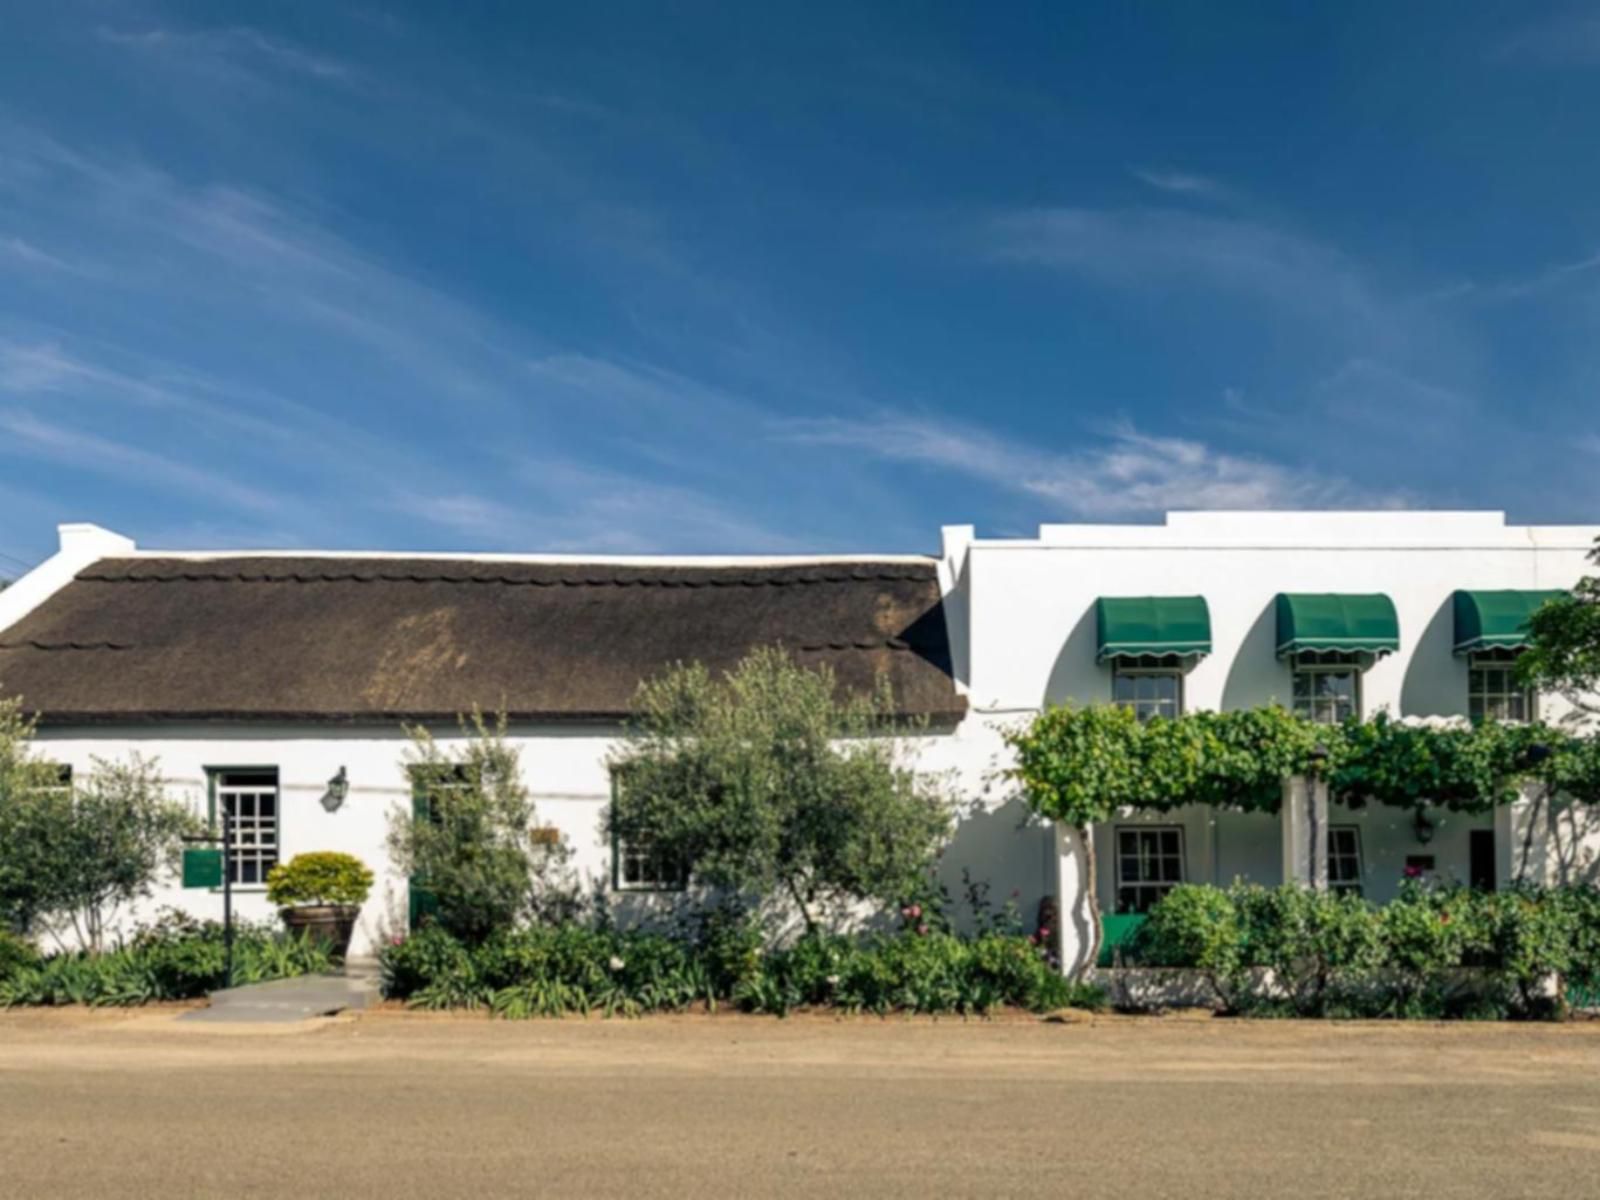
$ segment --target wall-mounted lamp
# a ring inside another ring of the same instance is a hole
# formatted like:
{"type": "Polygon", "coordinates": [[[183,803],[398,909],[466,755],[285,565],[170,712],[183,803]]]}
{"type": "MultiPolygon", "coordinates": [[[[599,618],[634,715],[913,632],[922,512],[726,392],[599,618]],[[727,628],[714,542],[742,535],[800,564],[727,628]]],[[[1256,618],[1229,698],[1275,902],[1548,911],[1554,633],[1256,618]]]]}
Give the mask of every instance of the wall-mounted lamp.
{"type": "Polygon", "coordinates": [[[1415,811],[1413,827],[1415,837],[1419,844],[1428,844],[1432,839],[1435,832],[1435,826],[1427,816],[1425,808],[1419,806],[1415,811]]]}
{"type": "Polygon", "coordinates": [[[349,789],[349,782],[346,768],[342,765],[336,774],[328,782],[327,788],[321,800],[322,805],[327,812],[331,813],[335,812],[342,806],[348,795],[349,789]]]}

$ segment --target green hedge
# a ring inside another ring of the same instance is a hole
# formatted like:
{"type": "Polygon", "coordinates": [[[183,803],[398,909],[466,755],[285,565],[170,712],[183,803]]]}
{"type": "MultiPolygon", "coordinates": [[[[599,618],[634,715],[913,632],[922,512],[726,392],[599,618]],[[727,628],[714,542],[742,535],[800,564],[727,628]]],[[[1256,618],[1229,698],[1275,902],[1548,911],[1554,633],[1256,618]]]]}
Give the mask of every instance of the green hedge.
{"type": "MultiPolygon", "coordinates": [[[[76,952],[42,956],[12,939],[0,941],[0,1007],[77,1005],[133,1006],[156,1001],[194,999],[227,985],[221,924],[197,922],[174,914],[116,949],[100,954],[76,952]]],[[[290,938],[271,925],[236,926],[233,985],[335,970],[325,947],[313,941],[290,938]]]]}
{"type": "Polygon", "coordinates": [[[1053,969],[1032,940],[1011,934],[988,933],[968,940],[935,931],[861,937],[809,936],[786,948],[767,949],[755,927],[737,920],[711,920],[693,933],[604,930],[575,925],[529,928],[495,937],[472,948],[433,927],[386,947],[381,954],[385,994],[424,1008],[484,1008],[503,1017],[554,1016],[572,1013],[627,1015],[727,1004],[747,1011],[782,1015],[806,1007],[884,1014],[895,1012],[984,1014],[1005,1006],[1043,1012],[1068,1007],[1099,1007],[1105,1002],[1099,989],[1072,984],[1053,969]]]}
{"type": "Polygon", "coordinates": [[[1295,885],[1271,889],[1246,884],[1227,889],[1188,884],[1175,889],[1155,907],[1122,958],[1127,964],[1192,968],[1209,978],[1221,1009],[1239,1014],[1417,1018],[1547,1018],[1562,1015],[1570,989],[1592,993],[1600,982],[1600,891],[1587,887],[1542,889],[1522,887],[1494,893],[1407,883],[1396,900],[1379,908],[1353,895],[1319,894],[1295,885]]]}

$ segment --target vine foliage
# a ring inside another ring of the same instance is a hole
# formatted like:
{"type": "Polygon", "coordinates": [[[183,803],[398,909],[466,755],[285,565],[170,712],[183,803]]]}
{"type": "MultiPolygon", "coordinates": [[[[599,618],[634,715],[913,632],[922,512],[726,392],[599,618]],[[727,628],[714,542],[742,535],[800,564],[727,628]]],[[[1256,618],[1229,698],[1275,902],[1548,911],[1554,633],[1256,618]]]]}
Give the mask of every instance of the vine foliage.
{"type": "Polygon", "coordinates": [[[1121,809],[1162,812],[1193,803],[1231,811],[1277,813],[1285,776],[1318,772],[1327,776],[1333,798],[1354,806],[1374,803],[1400,808],[1436,807],[1480,815],[1517,800],[1524,781],[1537,778],[1552,792],[1582,804],[1600,803],[1600,741],[1545,725],[1401,721],[1382,713],[1368,721],[1329,726],[1313,724],[1276,706],[1229,712],[1200,712],[1141,724],[1130,711],[1106,705],[1053,707],[1005,736],[1017,759],[1010,771],[1036,812],[1078,827],[1104,821],[1121,809]]]}

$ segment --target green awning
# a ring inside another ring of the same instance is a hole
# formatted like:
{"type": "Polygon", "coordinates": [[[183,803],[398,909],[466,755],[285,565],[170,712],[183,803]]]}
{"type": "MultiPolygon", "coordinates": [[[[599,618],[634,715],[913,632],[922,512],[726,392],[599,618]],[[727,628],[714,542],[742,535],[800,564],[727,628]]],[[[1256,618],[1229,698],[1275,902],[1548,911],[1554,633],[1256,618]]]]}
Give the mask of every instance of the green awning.
{"type": "Polygon", "coordinates": [[[1276,598],[1277,652],[1280,657],[1308,651],[1364,652],[1381,655],[1397,650],[1399,646],[1398,620],[1393,603],[1385,594],[1280,594],[1276,598]]]}
{"type": "Polygon", "coordinates": [[[1454,593],[1454,650],[1457,655],[1488,649],[1520,649],[1530,645],[1529,617],[1547,601],[1566,594],[1559,590],[1505,590],[1485,591],[1459,590],[1454,593]]]}
{"type": "Polygon", "coordinates": [[[1096,603],[1099,659],[1152,655],[1190,657],[1208,654],[1212,647],[1209,613],[1204,596],[1182,596],[1178,597],[1100,597],[1096,603]]]}

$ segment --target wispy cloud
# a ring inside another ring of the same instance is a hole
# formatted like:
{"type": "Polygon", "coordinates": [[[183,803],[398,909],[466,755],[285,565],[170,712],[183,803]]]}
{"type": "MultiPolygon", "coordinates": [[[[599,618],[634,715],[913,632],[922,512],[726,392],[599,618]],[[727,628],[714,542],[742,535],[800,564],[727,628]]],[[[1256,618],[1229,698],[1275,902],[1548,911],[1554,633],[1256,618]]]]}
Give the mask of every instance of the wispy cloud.
{"type": "Polygon", "coordinates": [[[1404,502],[1399,494],[1374,495],[1342,479],[1306,469],[1224,452],[1197,440],[1148,435],[1130,427],[1116,428],[1091,447],[1069,454],[1048,453],[968,425],[891,413],[871,420],[831,419],[792,422],[780,428],[777,436],[801,444],[845,447],[879,459],[922,465],[966,475],[997,487],[1046,501],[1059,514],[1092,519],[1147,517],[1175,509],[1292,509],[1318,507],[1392,507],[1404,502]]]}
{"type": "Polygon", "coordinates": [[[1114,286],[1137,289],[1185,284],[1240,293],[1276,304],[1327,309],[1330,302],[1342,313],[1374,324],[1381,304],[1351,258],[1313,239],[1251,219],[1162,208],[1099,209],[1045,208],[1005,212],[989,218],[982,227],[982,248],[992,259],[1077,273],[1114,286]]]}
{"type": "Polygon", "coordinates": [[[269,492],[242,484],[224,475],[200,468],[178,458],[121,442],[94,433],[42,420],[22,411],[0,409],[0,430],[8,436],[0,441],[0,455],[24,453],[32,459],[48,461],[146,487],[178,491],[209,504],[220,503],[260,512],[278,511],[283,501],[269,492]]]}
{"type": "Polygon", "coordinates": [[[1567,286],[1593,276],[1600,268],[1600,252],[1594,252],[1536,270],[1529,274],[1488,282],[1464,281],[1431,298],[1434,302],[1443,303],[1455,300],[1465,300],[1469,302],[1499,302],[1537,299],[1558,291],[1567,286]]]}
{"type": "Polygon", "coordinates": [[[188,65],[215,66],[224,63],[234,66],[263,65],[322,80],[348,82],[357,74],[351,65],[336,58],[311,51],[290,41],[246,26],[216,29],[180,29],[155,27],[138,29],[98,28],[95,33],[103,42],[138,53],[159,54],[188,65]]]}
{"type": "Polygon", "coordinates": [[[1153,188],[1170,193],[1215,197],[1225,195],[1227,190],[1218,182],[1208,177],[1185,171],[1166,168],[1146,167],[1135,167],[1130,170],[1136,178],[1153,188]]]}
{"type": "Polygon", "coordinates": [[[1221,302],[1253,306],[1247,319],[1288,331],[1321,356],[1365,357],[1460,370],[1474,359],[1474,344],[1435,306],[1390,283],[1372,264],[1328,242],[1262,216],[1234,212],[1204,213],[1169,207],[1033,208],[991,214],[978,225],[978,253],[992,261],[1056,272],[1145,301],[1170,296],[1205,302],[1208,309],[1221,302]]]}
{"type": "Polygon", "coordinates": [[[1600,66],[1600,17],[1591,12],[1575,14],[1526,26],[1514,31],[1492,47],[1490,57],[1501,61],[1557,65],[1600,66]]]}
{"type": "Polygon", "coordinates": [[[81,267],[47,251],[20,237],[0,237],[0,255],[26,266],[71,274],[85,273],[81,267]]]}

